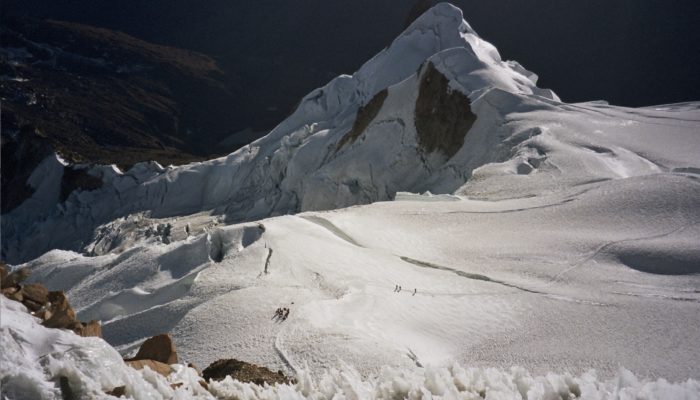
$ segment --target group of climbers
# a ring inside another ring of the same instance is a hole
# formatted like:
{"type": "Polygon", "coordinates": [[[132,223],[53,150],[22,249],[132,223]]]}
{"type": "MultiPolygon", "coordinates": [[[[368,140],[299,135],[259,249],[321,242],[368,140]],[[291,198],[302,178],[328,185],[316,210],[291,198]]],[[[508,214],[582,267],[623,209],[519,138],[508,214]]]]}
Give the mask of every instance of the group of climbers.
{"type": "Polygon", "coordinates": [[[289,308],[283,307],[285,308],[278,308],[275,312],[275,316],[273,316],[273,319],[276,319],[280,321],[285,321],[288,317],[290,312],[289,308]]]}

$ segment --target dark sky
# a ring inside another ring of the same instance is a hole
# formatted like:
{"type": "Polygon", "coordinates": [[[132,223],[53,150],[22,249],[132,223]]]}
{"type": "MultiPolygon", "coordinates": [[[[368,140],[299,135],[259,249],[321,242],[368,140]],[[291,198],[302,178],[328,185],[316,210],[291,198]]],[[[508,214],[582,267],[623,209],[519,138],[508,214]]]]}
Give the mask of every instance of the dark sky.
{"type": "MultiPolygon", "coordinates": [[[[415,0],[242,0],[3,0],[4,15],[21,14],[75,21],[124,31],[145,40],[197,50],[218,57],[229,71],[249,83],[247,96],[261,95],[260,108],[272,104],[284,114],[304,94],[339,73],[350,73],[375,53],[383,48],[402,30],[405,18],[415,0]]],[[[454,0],[464,11],[466,18],[480,35],[496,45],[506,59],[514,59],[540,76],[540,86],[552,88],[563,100],[571,102],[602,99],[618,105],[641,106],[700,99],[700,0],[454,0]]]]}
{"type": "Polygon", "coordinates": [[[504,57],[518,60],[528,68],[539,74],[541,86],[551,87],[566,101],[582,101],[602,98],[618,105],[639,106],[683,101],[700,100],[700,2],[679,0],[602,0],[568,1],[500,0],[478,1],[458,0],[472,26],[485,38],[497,45],[504,57]]]}

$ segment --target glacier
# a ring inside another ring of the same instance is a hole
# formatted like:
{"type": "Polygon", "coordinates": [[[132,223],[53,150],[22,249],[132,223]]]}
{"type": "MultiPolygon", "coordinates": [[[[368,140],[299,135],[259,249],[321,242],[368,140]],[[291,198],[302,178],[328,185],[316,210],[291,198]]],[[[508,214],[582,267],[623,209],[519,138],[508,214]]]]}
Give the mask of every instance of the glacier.
{"type": "MultiPolygon", "coordinates": [[[[514,61],[503,61],[495,47],[478,36],[456,8],[444,2],[431,9],[353,75],[342,75],[306,96],[293,114],[264,137],[226,157],[179,167],[141,163],[124,172],[115,166],[75,166],[104,181],[102,189],[73,191],[64,202],[59,195],[65,162],[58,154],[45,159],[28,181],[35,194],[2,219],[2,255],[16,267],[30,267],[34,278],[55,290],[65,290],[80,318],[102,320],[104,339],[124,355],[132,353],[145,338],[166,331],[172,335],[182,358],[202,366],[227,355],[296,374],[297,386],[257,387],[227,380],[211,388],[219,398],[477,398],[663,398],[699,398],[700,313],[700,102],[631,109],[601,102],[566,104],[551,90],[538,88],[536,75],[514,61]],[[289,306],[290,318],[281,324],[271,320],[275,308],[289,306]]],[[[12,344],[34,323],[3,300],[2,338],[5,357],[23,365],[12,382],[36,381],[44,399],[56,394],[54,367],[22,359],[51,333],[34,342],[12,344]]],[[[179,395],[167,390],[159,378],[121,369],[107,381],[98,368],[77,362],[73,367],[89,392],[129,383],[157,397],[208,395],[185,385],[179,395]]],[[[60,339],[117,364],[118,352],[63,332],[60,339]]],[[[175,379],[187,380],[190,372],[183,367],[175,379]]]]}

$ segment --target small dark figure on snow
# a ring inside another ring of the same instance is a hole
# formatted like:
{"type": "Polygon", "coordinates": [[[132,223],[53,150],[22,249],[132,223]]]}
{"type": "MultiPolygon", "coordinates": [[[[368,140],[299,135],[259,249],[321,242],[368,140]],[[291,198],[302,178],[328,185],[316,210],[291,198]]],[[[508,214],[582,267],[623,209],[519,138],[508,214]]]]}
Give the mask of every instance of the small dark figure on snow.
{"type": "Polygon", "coordinates": [[[415,296],[417,292],[417,288],[415,288],[413,293],[412,296],[415,296]]]}

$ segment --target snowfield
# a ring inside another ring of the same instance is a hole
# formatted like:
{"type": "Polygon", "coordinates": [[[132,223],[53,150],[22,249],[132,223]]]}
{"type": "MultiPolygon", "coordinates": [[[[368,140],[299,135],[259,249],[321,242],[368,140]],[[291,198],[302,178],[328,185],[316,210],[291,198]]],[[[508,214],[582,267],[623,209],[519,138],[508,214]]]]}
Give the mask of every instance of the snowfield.
{"type": "MultiPolygon", "coordinates": [[[[395,42],[351,76],[342,76],[305,97],[296,112],[267,136],[224,158],[176,168],[142,163],[123,173],[113,166],[85,167],[106,184],[99,190],[73,192],[65,203],[57,204],[63,163],[59,156],[46,159],[30,179],[35,195],[2,219],[4,258],[33,270],[33,278],[67,294],[80,320],[102,320],[104,339],[124,355],[134,352],[144,339],[163,332],[171,333],[182,361],[204,366],[220,358],[237,358],[297,375],[295,386],[257,387],[227,380],[211,386],[219,398],[465,398],[591,399],[644,398],[700,398],[700,102],[631,109],[600,102],[566,104],[551,91],[536,87],[537,76],[501,56],[464,22],[460,10],[442,3],[417,20],[395,42]],[[272,319],[278,306],[292,309],[286,322],[272,319]],[[428,135],[425,127],[444,127],[428,135]]],[[[210,395],[187,384],[174,393],[164,379],[118,366],[119,355],[101,341],[45,329],[2,299],[2,383],[12,389],[35,385],[38,399],[56,396],[56,365],[65,365],[87,394],[127,383],[138,398],[186,398],[210,395]],[[85,351],[59,356],[65,346],[85,351]],[[93,354],[106,363],[96,367],[93,354]]],[[[172,379],[193,380],[184,366],[172,379]]]]}
{"type": "Polygon", "coordinates": [[[90,399],[115,399],[104,393],[118,386],[125,386],[125,395],[136,400],[185,399],[240,399],[244,400],[267,399],[330,399],[334,398],[383,399],[405,398],[411,400],[430,398],[463,399],[551,399],[574,398],[604,400],[635,398],[654,399],[698,399],[700,382],[690,379],[684,382],[670,383],[664,379],[652,380],[641,380],[628,370],[620,369],[614,379],[601,380],[593,370],[579,376],[550,373],[544,376],[533,376],[523,368],[513,367],[508,370],[472,368],[463,368],[457,362],[447,367],[431,367],[408,370],[383,367],[379,375],[371,379],[364,378],[350,366],[327,370],[317,377],[304,370],[296,375],[297,383],[293,385],[260,386],[226,379],[220,382],[211,382],[208,392],[199,385],[197,372],[182,365],[173,365],[173,372],[166,378],[148,369],[137,371],[124,365],[119,354],[101,339],[79,337],[73,333],[44,328],[19,304],[0,297],[0,307],[3,317],[0,339],[3,351],[0,355],[0,371],[3,397],[10,399],[63,399],[56,381],[62,377],[66,379],[76,397],[90,399]],[[174,389],[171,384],[180,385],[174,389]]]}

